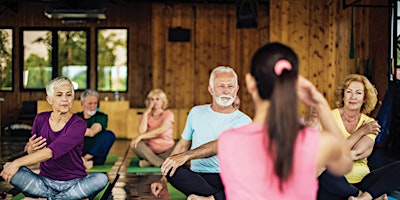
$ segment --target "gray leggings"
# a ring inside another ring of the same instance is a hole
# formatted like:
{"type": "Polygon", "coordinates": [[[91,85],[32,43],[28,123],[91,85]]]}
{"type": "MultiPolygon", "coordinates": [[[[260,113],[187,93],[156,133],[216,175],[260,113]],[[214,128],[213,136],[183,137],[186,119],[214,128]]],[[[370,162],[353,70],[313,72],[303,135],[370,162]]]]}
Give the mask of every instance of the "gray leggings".
{"type": "Polygon", "coordinates": [[[86,177],[74,179],[66,181],[62,181],[50,179],[39,175],[33,172],[29,169],[25,167],[21,167],[11,180],[11,184],[21,190],[26,196],[41,197],[49,199],[71,199],[69,200],[80,199],[90,197],[98,193],[102,189],[104,188],[108,181],[108,177],[103,173],[92,173],[87,175],[86,177]]]}
{"type": "Polygon", "coordinates": [[[138,157],[144,159],[145,159],[151,164],[157,167],[160,167],[165,160],[171,153],[174,147],[173,145],[171,148],[164,152],[160,153],[155,153],[146,145],[144,141],[140,141],[137,146],[138,147],[133,149],[133,150],[138,157]]]}

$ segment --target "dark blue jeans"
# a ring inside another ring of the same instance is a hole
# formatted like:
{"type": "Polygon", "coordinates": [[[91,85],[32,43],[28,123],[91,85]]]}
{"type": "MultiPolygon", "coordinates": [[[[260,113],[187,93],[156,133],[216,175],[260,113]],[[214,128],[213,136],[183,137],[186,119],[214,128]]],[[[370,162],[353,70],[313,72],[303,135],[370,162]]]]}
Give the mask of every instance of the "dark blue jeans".
{"type": "Polygon", "coordinates": [[[115,134],[109,130],[105,130],[97,134],[93,137],[85,137],[84,144],[83,155],[88,154],[92,155],[93,157],[93,164],[96,165],[102,165],[106,162],[106,158],[115,140],[115,134]]]}
{"type": "Polygon", "coordinates": [[[201,196],[213,196],[217,200],[224,200],[225,196],[224,189],[219,173],[199,173],[191,171],[187,166],[183,165],[177,169],[175,173],[172,177],[168,175],[166,177],[169,183],[187,196],[194,194],[201,196]]]}
{"type": "Polygon", "coordinates": [[[83,178],[79,178],[66,181],[62,181],[50,179],[39,175],[33,172],[29,169],[25,167],[21,167],[12,179],[10,183],[22,191],[22,193],[28,196],[40,197],[50,199],[70,199],[70,200],[86,198],[96,194],[105,187],[108,181],[107,175],[103,173],[92,173],[83,178]]]}
{"type": "Polygon", "coordinates": [[[400,161],[397,161],[372,171],[361,180],[361,182],[354,184],[350,184],[344,176],[338,177],[331,174],[325,170],[318,178],[319,182],[318,199],[323,200],[347,200],[349,196],[358,196],[359,191],[368,192],[374,199],[384,194],[389,194],[394,191],[400,188],[400,161]]]}

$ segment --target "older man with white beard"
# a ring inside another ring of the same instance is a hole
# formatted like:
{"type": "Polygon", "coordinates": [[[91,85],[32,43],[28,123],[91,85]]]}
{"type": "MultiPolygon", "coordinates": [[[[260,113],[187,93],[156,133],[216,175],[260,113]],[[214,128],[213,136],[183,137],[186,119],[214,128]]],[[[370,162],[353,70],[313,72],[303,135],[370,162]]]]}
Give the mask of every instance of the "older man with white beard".
{"type": "Polygon", "coordinates": [[[83,112],[75,113],[80,117],[85,120],[87,124],[87,128],[85,134],[83,154],[83,159],[86,169],[91,169],[95,165],[102,165],[105,163],[107,155],[115,140],[115,134],[107,129],[106,131],[108,120],[108,116],[104,113],[97,111],[98,108],[99,96],[98,92],[90,89],[86,89],[80,96],[83,112]]]}
{"type": "Polygon", "coordinates": [[[236,109],[232,105],[239,89],[237,76],[232,68],[224,66],[220,66],[211,71],[208,89],[213,98],[212,104],[201,105],[193,107],[189,113],[183,133],[182,137],[173,150],[170,157],[167,158],[161,167],[161,170],[164,175],[160,182],[156,182],[151,185],[152,193],[158,198],[160,193],[165,186],[167,180],[172,185],[187,196],[196,195],[206,197],[211,196],[215,199],[225,199],[224,189],[219,174],[219,163],[216,155],[217,151],[217,140],[220,133],[227,129],[240,126],[251,122],[251,120],[247,115],[236,109]],[[190,160],[190,169],[185,165],[190,160]]]}

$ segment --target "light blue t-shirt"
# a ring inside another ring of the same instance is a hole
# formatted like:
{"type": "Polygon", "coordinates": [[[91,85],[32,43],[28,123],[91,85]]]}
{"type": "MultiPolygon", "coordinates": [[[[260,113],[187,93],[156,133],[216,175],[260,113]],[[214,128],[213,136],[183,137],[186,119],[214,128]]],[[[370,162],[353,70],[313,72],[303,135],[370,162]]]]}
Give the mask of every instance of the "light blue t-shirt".
{"type": "MultiPolygon", "coordinates": [[[[206,143],[216,140],[221,133],[226,130],[230,128],[238,127],[242,125],[251,123],[251,118],[242,112],[238,110],[232,113],[226,114],[213,111],[210,104],[198,106],[193,107],[189,113],[184,130],[182,134],[183,139],[192,141],[191,149],[194,149],[206,143]]],[[[208,158],[197,159],[191,160],[191,170],[195,172],[206,173],[219,173],[219,165],[218,160],[216,155],[208,158]]]]}

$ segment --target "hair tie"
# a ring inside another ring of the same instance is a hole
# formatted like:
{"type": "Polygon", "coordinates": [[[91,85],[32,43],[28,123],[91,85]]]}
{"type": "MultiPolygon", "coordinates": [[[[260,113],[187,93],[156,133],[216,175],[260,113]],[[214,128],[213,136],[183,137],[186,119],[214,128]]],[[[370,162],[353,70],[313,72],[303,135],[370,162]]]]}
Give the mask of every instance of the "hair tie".
{"type": "Polygon", "coordinates": [[[281,75],[285,69],[288,71],[290,71],[292,69],[292,65],[291,64],[288,60],[282,59],[278,61],[277,61],[274,66],[274,71],[277,76],[281,76],[281,75]]]}

